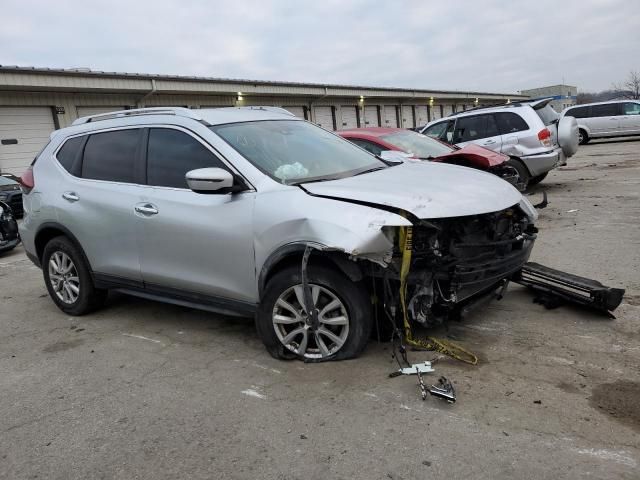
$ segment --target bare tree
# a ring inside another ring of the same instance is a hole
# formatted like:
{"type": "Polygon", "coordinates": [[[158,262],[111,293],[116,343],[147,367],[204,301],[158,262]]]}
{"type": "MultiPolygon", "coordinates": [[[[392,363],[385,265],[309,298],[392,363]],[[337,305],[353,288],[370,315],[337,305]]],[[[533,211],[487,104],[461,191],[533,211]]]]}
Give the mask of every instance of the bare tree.
{"type": "Polygon", "coordinates": [[[621,84],[614,84],[613,89],[617,91],[619,95],[625,98],[634,99],[640,99],[640,72],[636,71],[631,71],[629,75],[625,81],[621,84]]]}

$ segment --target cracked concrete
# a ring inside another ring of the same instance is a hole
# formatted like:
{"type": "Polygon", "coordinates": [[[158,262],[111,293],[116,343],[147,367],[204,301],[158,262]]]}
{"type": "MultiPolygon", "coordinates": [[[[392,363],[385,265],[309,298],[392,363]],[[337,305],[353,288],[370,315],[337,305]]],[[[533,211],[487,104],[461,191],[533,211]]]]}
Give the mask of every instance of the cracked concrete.
{"type": "MultiPolygon", "coordinates": [[[[275,361],[265,353],[250,319],[235,319],[113,294],[104,310],[78,319],[63,315],[47,297],[40,271],[31,266],[20,247],[0,260],[0,478],[84,479],[89,478],[266,478],[289,479],[343,478],[402,479],[446,478],[505,479],[518,478],[581,479],[586,477],[636,479],[640,468],[640,427],[637,423],[637,401],[606,395],[633,394],[640,381],[640,275],[640,193],[639,141],[597,141],[583,147],[567,167],[553,173],[535,191],[547,190],[551,206],[540,213],[540,234],[533,260],[628,289],[615,321],[569,307],[549,311],[531,303],[531,296],[519,286],[512,286],[507,297],[461,323],[451,325],[447,334],[481,356],[477,368],[441,358],[427,381],[435,382],[441,373],[455,382],[459,402],[451,405],[431,397],[422,401],[414,378],[386,378],[396,367],[388,346],[371,343],[361,358],[347,362],[320,364],[275,361]]],[[[414,362],[432,359],[434,354],[410,352],[414,362]]]]}

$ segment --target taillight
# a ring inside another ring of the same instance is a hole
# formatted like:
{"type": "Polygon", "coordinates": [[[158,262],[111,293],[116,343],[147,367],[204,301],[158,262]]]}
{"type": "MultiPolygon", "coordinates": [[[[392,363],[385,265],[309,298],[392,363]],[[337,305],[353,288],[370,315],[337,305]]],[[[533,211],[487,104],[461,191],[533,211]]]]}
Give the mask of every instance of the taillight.
{"type": "Polygon", "coordinates": [[[29,165],[29,168],[24,172],[20,178],[20,183],[22,187],[24,193],[28,194],[34,188],[35,184],[33,173],[33,167],[29,165]]]}
{"type": "Polygon", "coordinates": [[[551,133],[549,129],[545,128],[538,133],[538,137],[541,142],[544,146],[550,147],[552,145],[551,138],[551,133]]]}

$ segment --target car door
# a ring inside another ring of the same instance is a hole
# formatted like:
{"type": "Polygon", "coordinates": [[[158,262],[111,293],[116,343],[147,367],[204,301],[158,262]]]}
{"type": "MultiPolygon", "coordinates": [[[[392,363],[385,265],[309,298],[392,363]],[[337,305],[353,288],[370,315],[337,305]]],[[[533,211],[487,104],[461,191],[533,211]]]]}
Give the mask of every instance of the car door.
{"type": "Polygon", "coordinates": [[[493,116],[497,124],[498,130],[501,136],[501,144],[502,142],[501,152],[510,155],[518,155],[519,153],[517,146],[519,142],[518,132],[529,130],[529,127],[525,120],[518,114],[511,112],[497,112],[493,114],[493,116]]]}
{"type": "Polygon", "coordinates": [[[622,115],[620,118],[620,129],[622,134],[640,134],[640,102],[624,102],[622,105],[622,115]]]}
{"type": "Polygon", "coordinates": [[[502,148],[502,138],[500,134],[493,113],[482,114],[469,116],[465,116],[457,118],[453,135],[453,143],[461,147],[463,147],[471,143],[482,146],[494,151],[500,152],[502,148]]]}
{"type": "Polygon", "coordinates": [[[618,114],[619,110],[619,104],[615,103],[609,103],[605,104],[591,105],[590,117],[587,122],[592,134],[606,136],[616,134],[619,129],[619,118],[618,114]]]}
{"type": "Polygon", "coordinates": [[[177,127],[154,127],[145,131],[148,136],[146,162],[147,183],[137,216],[143,227],[141,239],[141,269],[146,288],[200,294],[209,297],[256,302],[253,222],[255,192],[198,194],[187,188],[185,175],[188,171],[200,168],[215,167],[232,171],[205,141],[191,131],[177,127]]]}
{"type": "Polygon", "coordinates": [[[95,274],[108,276],[114,280],[142,285],[138,240],[138,227],[134,211],[135,204],[139,203],[143,189],[137,174],[142,146],[142,128],[125,128],[95,133],[87,136],[69,138],[56,153],[57,161],[70,173],[57,187],[60,198],[57,210],[59,223],[66,226],[80,243],[95,274]]]}

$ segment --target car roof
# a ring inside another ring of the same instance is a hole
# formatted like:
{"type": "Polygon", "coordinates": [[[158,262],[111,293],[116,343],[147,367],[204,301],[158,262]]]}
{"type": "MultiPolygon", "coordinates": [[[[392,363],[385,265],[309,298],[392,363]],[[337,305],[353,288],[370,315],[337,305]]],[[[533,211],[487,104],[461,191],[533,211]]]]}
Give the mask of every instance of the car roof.
{"type": "Polygon", "coordinates": [[[350,136],[375,137],[378,137],[401,131],[407,131],[404,129],[399,128],[383,127],[363,127],[365,128],[347,129],[336,132],[341,135],[346,134],[350,136]]]}
{"type": "Polygon", "coordinates": [[[596,102],[580,104],[573,105],[564,110],[566,110],[578,107],[582,107],[589,106],[606,104],[621,103],[625,103],[629,102],[636,103],[640,103],[640,100],[636,99],[619,99],[617,100],[610,100],[608,101],[596,102]]]}

